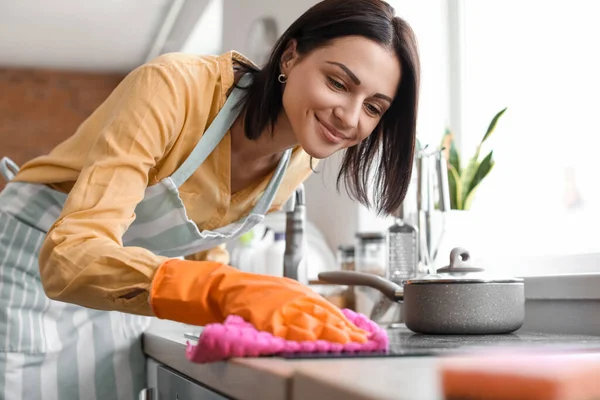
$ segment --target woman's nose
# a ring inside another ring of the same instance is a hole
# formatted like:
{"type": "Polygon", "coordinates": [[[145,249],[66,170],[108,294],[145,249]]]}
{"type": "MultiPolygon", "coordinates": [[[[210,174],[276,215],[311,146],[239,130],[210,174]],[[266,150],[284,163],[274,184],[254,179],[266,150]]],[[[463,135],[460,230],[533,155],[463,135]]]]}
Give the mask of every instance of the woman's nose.
{"type": "Polygon", "coordinates": [[[348,103],[348,104],[337,106],[339,107],[334,108],[334,115],[340,122],[341,127],[344,129],[354,129],[358,127],[362,105],[357,102],[348,103]]]}

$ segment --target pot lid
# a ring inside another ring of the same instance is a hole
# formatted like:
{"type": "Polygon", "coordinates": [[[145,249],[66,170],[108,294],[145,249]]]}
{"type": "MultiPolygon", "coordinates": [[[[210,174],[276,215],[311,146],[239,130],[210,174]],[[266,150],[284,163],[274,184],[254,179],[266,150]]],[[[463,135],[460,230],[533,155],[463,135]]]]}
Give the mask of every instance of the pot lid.
{"type": "Polygon", "coordinates": [[[483,268],[473,266],[470,261],[471,258],[469,252],[463,248],[457,247],[451,251],[450,256],[449,265],[439,269],[434,274],[430,274],[416,279],[408,279],[403,285],[414,284],[451,283],[522,283],[524,279],[506,276],[501,276],[494,274],[487,273],[483,268]]]}

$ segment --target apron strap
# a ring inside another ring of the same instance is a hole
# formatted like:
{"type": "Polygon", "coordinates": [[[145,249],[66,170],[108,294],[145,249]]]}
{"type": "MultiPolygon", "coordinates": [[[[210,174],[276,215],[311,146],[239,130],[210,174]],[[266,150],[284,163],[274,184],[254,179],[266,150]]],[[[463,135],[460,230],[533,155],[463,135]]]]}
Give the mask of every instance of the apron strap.
{"type": "Polygon", "coordinates": [[[0,161],[0,173],[5,180],[7,182],[11,181],[16,176],[19,171],[19,166],[8,157],[3,157],[0,161]]]}
{"type": "MultiPolygon", "coordinates": [[[[191,153],[178,169],[172,174],[171,178],[177,187],[180,187],[198,168],[213,151],[230,128],[242,109],[234,107],[239,101],[243,94],[242,89],[235,87],[228,97],[223,107],[210,125],[194,148],[191,153]]],[[[252,79],[251,74],[247,74],[242,77],[238,83],[239,87],[250,83],[252,79]]]]}

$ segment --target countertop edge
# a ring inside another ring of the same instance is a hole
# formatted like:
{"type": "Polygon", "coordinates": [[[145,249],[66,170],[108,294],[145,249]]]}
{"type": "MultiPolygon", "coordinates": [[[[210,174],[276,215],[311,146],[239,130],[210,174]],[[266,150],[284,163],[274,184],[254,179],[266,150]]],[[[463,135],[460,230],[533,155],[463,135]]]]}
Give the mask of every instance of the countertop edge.
{"type": "Polygon", "coordinates": [[[368,393],[357,392],[355,387],[348,388],[327,380],[315,378],[314,374],[299,370],[294,375],[292,386],[292,399],[328,400],[338,398],[342,398],[345,400],[382,400],[382,398],[368,393]]]}
{"type": "Polygon", "coordinates": [[[187,339],[182,335],[190,329],[183,324],[176,324],[166,328],[150,328],[143,334],[143,349],[145,354],[158,362],[163,364],[215,391],[240,400],[263,400],[267,398],[275,400],[286,400],[290,398],[292,376],[294,372],[292,368],[284,364],[283,360],[275,359],[233,359],[229,361],[206,364],[199,364],[191,362],[186,358],[185,353],[187,339]]]}

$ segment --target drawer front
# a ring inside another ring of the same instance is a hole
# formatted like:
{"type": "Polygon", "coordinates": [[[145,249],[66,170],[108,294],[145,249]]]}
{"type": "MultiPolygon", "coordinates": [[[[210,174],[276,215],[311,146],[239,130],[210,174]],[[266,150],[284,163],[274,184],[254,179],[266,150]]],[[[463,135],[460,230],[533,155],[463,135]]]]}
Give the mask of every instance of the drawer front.
{"type": "Polygon", "coordinates": [[[190,379],[174,371],[163,366],[158,366],[157,375],[158,400],[230,400],[230,398],[226,397],[203,386],[197,382],[190,379]]]}

